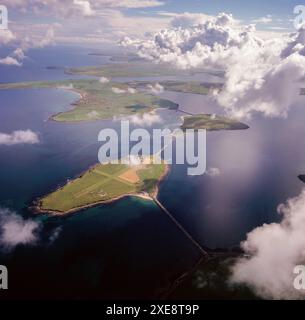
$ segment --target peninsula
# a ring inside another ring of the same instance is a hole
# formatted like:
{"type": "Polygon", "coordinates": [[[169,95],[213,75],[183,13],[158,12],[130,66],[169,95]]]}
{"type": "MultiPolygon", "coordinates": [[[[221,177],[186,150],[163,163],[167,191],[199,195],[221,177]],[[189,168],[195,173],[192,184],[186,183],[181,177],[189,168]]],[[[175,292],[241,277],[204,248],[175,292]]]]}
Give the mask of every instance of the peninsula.
{"type": "Polygon", "coordinates": [[[77,102],[73,103],[73,109],[56,114],[51,117],[52,120],[64,122],[74,122],[98,120],[113,119],[113,117],[128,116],[136,114],[141,114],[153,111],[158,108],[165,108],[173,110],[178,110],[178,104],[171,101],[159,97],[148,92],[138,91],[126,84],[113,82],[102,83],[96,79],[86,79],[82,80],[73,80],[57,81],[27,82],[0,84],[0,89],[25,89],[48,88],[54,88],[73,91],[79,94],[80,98],[77,102]]]}
{"type": "Polygon", "coordinates": [[[212,114],[202,114],[198,115],[193,115],[183,116],[183,123],[180,128],[184,130],[189,129],[205,129],[208,131],[231,130],[244,130],[249,128],[249,126],[236,120],[225,117],[212,114]]]}
{"type": "Polygon", "coordinates": [[[169,173],[169,167],[166,163],[158,164],[151,164],[150,157],[146,157],[141,163],[136,165],[116,164],[97,164],[75,179],[67,182],[64,186],[38,200],[35,206],[35,210],[39,213],[52,213],[56,215],[71,213],[90,207],[115,201],[127,196],[134,196],[153,201],[156,197],[158,193],[158,187],[163,178],[169,173]]]}

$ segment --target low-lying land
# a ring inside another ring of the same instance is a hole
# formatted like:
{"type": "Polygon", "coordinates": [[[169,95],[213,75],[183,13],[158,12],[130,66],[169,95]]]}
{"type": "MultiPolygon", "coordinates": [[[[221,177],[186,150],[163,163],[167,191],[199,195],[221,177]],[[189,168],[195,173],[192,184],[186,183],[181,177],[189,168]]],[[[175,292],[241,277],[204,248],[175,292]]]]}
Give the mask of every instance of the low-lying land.
{"type": "Polygon", "coordinates": [[[176,69],[169,65],[165,64],[156,64],[148,62],[134,61],[135,62],[105,64],[100,66],[96,66],[73,68],[68,68],[64,71],[68,74],[81,75],[85,75],[101,77],[147,77],[170,76],[175,76],[192,75],[198,73],[208,73],[217,76],[223,76],[223,71],[213,71],[201,68],[195,69],[191,71],[186,70],[182,70],[176,69]]]}
{"type": "MultiPolygon", "coordinates": [[[[223,87],[223,83],[212,83],[196,81],[183,81],[170,80],[166,81],[160,81],[159,84],[167,91],[196,94],[207,95],[211,90],[215,89],[219,90],[223,87]]],[[[137,81],[133,82],[129,82],[128,84],[132,87],[136,88],[137,89],[144,89],[144,90],[150,85],[152,85],[152,82],[146,81],[137,81]]]]}
{"type": "Polygon", "coordinates": [[[205,114],[201,115],[197,115],[185,116],[183,118],[184,121],[181,127],[183,130],[190,129],[206,129],[207,131],[228,130],[244,130],[249,128],[249,126],[245,124],[232,119],[221,116],[209,114],[205,114]]]}
{"type": "Polygon", "coordinates": [[[153,95],[147,92],[132,91],[128,84],[111,82],[107,83],[101,83],[96,79],[90,80],[86,79],[84,80],[70,80],[53,82],[49,81],[41,82],[31,82],[15,83],[1,84],[0,89],[15,89],[38,88],[56,88],[75,91],[80,94],[81,98],[75,103],[73,109],[52,116],[53,120],[57,121],[74,122],[107,119],[111,119],[115,116],[129,116],[129,115],[146,113],[158,108],[166,108],[174,110],[178,109],[178,104],[162,98],[153,95]]]}
{"type": "Polygon", "coordinates": [[[138,165],[112,164],[97,164],[91,168],[79,177],[70,181],[65,185],[54,192],[38,200],[36,206],[37,212],[45,212],[57,214],[62,214],[74,212],[80,209],[114,201],[126,196],[136,196],[152,200],[157,195],[159,182],[165,177],[168,172],[169,168],[167,164],[150,164],[150,161],[144,161],[138,165]]]}

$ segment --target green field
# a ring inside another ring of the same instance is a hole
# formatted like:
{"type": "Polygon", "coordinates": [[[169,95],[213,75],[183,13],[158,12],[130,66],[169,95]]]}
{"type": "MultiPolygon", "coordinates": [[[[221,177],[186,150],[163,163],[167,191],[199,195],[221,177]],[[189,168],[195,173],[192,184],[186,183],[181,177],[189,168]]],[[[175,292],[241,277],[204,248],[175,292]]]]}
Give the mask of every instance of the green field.
{"type": "MultiPolygon", "coordinates": [[[[221,89],[223,85],[220,83],[210,83],[195,81],[177,81],[169,80],[167,81],[159,81],[158,83],[167,91],[196,94],[206,95],[213,89],[221,89]]],[[[137,81],[135,82],[129,82],[128,84],[132,87],[139,89],[144,89],[150,84],[154,84],[150,81],[137,81]]]]}
{"type": "Polygon", "coordinates": [[[208,114],[199,115],[187,116],[184,117],[184,121],[181,127],[183,130],[190,129],[205,129],[209,131],[226,130],[242,130],[247,129],[250,127],[243,123],[221,116],[214,115],[208,114]]]}
{"type": "Polygon", "coordinates": [[[136,166],[132,166],[121,164],[105,164],[107,165],[98,164],[87,171],[81,176],[69,182],[64,186],[52,193],[40,199],[37,207],[38,211],[47,212],[66,213],[76,211],[85,207],[111,201],[126,195],[132,195],[145,194],[152,197],[157,190],[158,183],[166,173],[168,165],[164,164],[153,165],[155,164],[143,164],[136,166]],[[138,180],[133,179],[137,176],[138,180]]]}
{"type": "Polygon", "coordinates": [[[216,71],[210,71],[206,69],[200,68],[192,70],[192,71],[176,69],[169,65],[156,64],[148,62],[134,61],[135,62],[121,63],[116,63],[108,64],[100,66],[73,68],[68,68],[64,71],[68,74],[86,75],[93,76],[102,77],[100,76],[109,77],[141,77],[164,76],[168,76],[191,75],[197,73],[209,73],[218,76],[218,75],[222,77],[223,73],[216,71]]]}
{"type": "Polygon", "coordinates": [[[81,94],[82,98],[75,104],[72,110],[53,115],[52,119],[56,121],[73,122],[106,119],[111,119],[115,116],[127,116],[142,113],[149,112],[157,108],[166,108],[174,110],[178,108],[177,104],[165,99],[160,98],[146,92],[140,92],[132,93],[128,92],[128,84],[110,82],[105,84],[101,83],[97,80],[89,80],[70,80],[55,82],[31,82],[17,83],[1,84],[0,89],[11,89],[42,88],[58,88],[72,90],[81,94]],[[120,93],[113,92],[113,89],[123,91],[120,93]]]}

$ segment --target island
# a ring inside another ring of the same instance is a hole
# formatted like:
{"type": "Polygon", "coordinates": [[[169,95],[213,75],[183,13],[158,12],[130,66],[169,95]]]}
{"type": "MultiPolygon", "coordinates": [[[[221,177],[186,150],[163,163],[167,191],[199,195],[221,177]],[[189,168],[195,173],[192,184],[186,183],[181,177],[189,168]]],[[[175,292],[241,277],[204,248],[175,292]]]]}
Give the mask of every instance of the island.
{"type": "Polygon", "coordinates": [[[191,115],[183,116],[183,123],[180,128],[184,130],[189,129],[196,129],[194,130],[202,129],[206,129],[207,131],[230,130],[244,130],[249,128],[249,126],[241,122],[223,116],[219,116],[214,114],[202,114],[198,115],[191,115]]]}
{"type": "Polygon", "coordinates": [[[173,76],[188,76],[200,73],[207,73],[214,76],[223,77],[224,73],[223,71],[213,70],[209,70],[205,68],[196,68],[189,70],[180,69],[174,68],[168,64],[158,64],[150,62],[138,61],[130,61],[127,63],[112,63],[106,64],[99,66],[92,66],[73,68],[66,68],[65,70],[66,74],[91,76],[100,77],[148,77],[173,76]]]}
{"type": "Polygon", "coordinates": [[[33,209],[39,213],[49,213],[57,215],[72,213],[86,208],[108,203],[115,201],[127,196],[133,196],[152,201],[157,197],[160,182],[166,177],[169,171],[169,167],[166,163],[158,164],[152,164],[149,155],[139,164],[135,165],[119,164],[96,164],[77,178],[67,182],[66,184],[55,191],[37,200],[33,209]]]}
{"type": "Polygon", "coordinates": [[[144,90],[151,86],[156,86],[158,83],[164,90],[168,91],[184,93],[189,93],[193,94],[206,95],[213,90],[221,90],[223,86],[223,83],[217,82],[212,82],[188,81],[168,80],[156,82],[148,81],[140,81],[128,82],[128,85],[139,90],[144,90]]]}
{"type": "Polygon", "coordinates": [[[149,92],[136,90],[127,84],[112,82],[103,83],[95,79],[84,79],[82,80],[46,81],[38,82],[28,82],[0,84],[0,89],[54,88],[73,91],[79,94],[80,98],[77,102],[73,103],[73,109],[56,114],[51,117],[52,120],[64,122],[74,122],[98,120],[112,119],[115,117],[125,117],[130,115],[147,113],[159,108],[166,108],[172,110],[178,110],[178,104],[169,100],[163,99],[149,92]]]}

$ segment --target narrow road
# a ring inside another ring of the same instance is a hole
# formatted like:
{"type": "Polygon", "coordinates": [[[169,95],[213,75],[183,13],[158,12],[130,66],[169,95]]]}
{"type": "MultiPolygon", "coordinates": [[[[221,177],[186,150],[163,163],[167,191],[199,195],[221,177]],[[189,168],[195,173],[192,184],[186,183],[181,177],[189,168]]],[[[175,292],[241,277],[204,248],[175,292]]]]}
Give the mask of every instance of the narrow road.
{"type": "Polygon", "coordinates": [[[176,219],[160,202],[156,197],[153,197],[153,200],[163,212],[167,214],[167,215],[174,223],[185,235],[195,246],[199,249],[203,256],[208,257],[209,257],[209,255],[207,251],[203,249],[201,245],[194,239],[176,219]]]}

